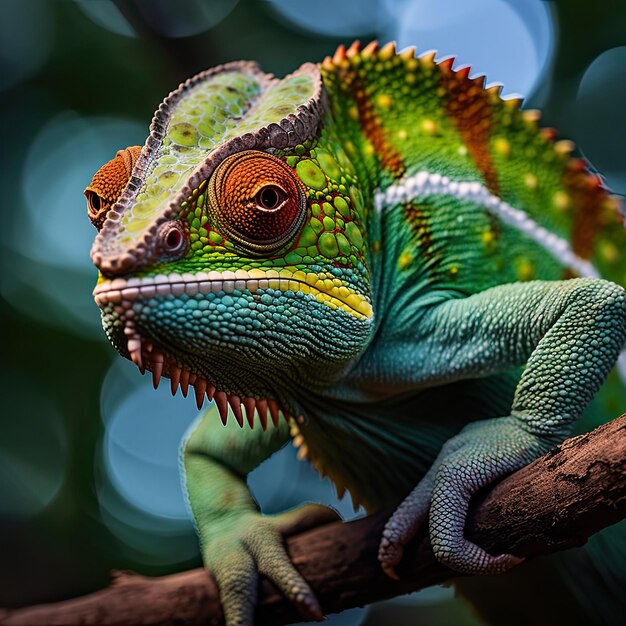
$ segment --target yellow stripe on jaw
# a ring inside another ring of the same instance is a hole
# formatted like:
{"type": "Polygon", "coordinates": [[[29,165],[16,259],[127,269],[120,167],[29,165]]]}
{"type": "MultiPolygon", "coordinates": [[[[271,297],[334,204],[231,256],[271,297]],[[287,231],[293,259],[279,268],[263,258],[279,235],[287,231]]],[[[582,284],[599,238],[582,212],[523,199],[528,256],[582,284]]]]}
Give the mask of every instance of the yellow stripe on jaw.
{"type": "Polygon", "coordinates": [[[341,309],[354,315],[359,318],[371,318],[373,314],[372,306],[366,298],[347,286],[337,278],[333,279],[322,278],[313,273],[308,273],[301,270],[292,271],[286,268],[279,270],[269,270],[253,269],[246,272],[254,279],[265,279],[269,281],[269,288],[277,290],[284,290],[284,280],[289,280],[289,289],[312,295],[320,302],[334,309],[341,309]]]}
{"type": "Polygon", "coordinates": [[[373,315],[373,310],[369,300],[337,278],[323,278],[313,273],[308,273],[295,268],[286,268],[265,270],[256,268],[249,270],[199,272],[192,274],[186,273],[182,275],[175,273],[158,275],[160,282],[154,277],[132,278],[128,280],[119,278],[111,280],[104,278],[100,272],[94,294],[105,301],[141,297],[142,288],[147,288],[151,285],[152,292],[158,281],[161,286],[165,277],[165,284],[196,284],[195,290],[190,293],[197,293],[199,284],[216,283],[222,290],[222,283],[234,284],[241,281],[247,284],[251,292],[257,291],[259,281],[267,281],[267,286],[262,287],[281,291],[290,290],[312,295],[320,302],[334,310],[340,309],[349,313],[360,319],[370,319],[373,315]],[[249,283],[256,283],[256,287],[249,283]]]}

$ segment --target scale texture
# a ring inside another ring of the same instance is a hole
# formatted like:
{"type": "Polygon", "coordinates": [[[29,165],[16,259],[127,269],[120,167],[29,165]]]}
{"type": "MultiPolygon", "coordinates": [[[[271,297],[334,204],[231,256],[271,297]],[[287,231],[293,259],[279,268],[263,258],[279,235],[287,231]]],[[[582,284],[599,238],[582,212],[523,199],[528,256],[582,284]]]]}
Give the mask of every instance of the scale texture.
{"type": "MultiPolygon", "coordinates": [[[[173,393],[193,391],[200,410],[206,399],[214,401],[189,431],[181,448],[181,470],[207,567],[217,579],[228,626],[252,624],[259,574],[269,577],[307,618],[321,618],[317,599],[284,553],[284,535],[333,518],[334,512],[308,505],[273,517],[262,515],[246,486],[246,474],[290,440],[306,459],[367,511],[397,505],[380,539],[379,561],[391,577],[407,543],[426,521],[436,557],[450,567],[468,574],[500,574],[522,560],[512,554],[491,555],[463,535],[469,500],[476,491],[544,454],[571,434],[616,416],[626,408],[626,231],[619,203],[584,160],[572,156],[574,144],[539,126],[539,114],[469,76],[469,69],[453,70],[453,59],[437,62],[434,56],[356,43],[318,65],[310,64],[279,80],[248,62],[230,63],[198,74],[169,95],[157,110],[145,146],[125,149],[97,172],[86,192],[91,220],[99,231],[91,253],[100,275],[94,293],[108,338],[121,354],[152,374],[155,386],[168,376],[173,393]]],[[[598,535],[585,558],[614,572],[587,608],[600,623],[613,623],[620,590],[625,585],[626,533],[617,525],[598,535]]],[[[574,592],[585,581],[563,556],[557,567],[574,592]]]]}

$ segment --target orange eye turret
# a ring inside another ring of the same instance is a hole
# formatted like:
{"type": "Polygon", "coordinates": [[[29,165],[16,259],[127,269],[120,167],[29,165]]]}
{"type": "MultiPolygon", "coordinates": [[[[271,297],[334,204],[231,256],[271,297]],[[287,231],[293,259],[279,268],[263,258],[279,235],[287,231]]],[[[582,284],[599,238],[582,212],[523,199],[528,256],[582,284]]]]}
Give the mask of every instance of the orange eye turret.
{"type": "Polygon", "coordinates": [[[129,181],[133,168],[141,150],[141,146],[132,146],[117,152],[115,157],[101,167],[94,175],[91,182],[84,192],[88,205],[88,215],[95,227],[100,230],[109,210],[117,200],[129,181]]]}
{"type": "Polygon", "coordinates": [[[281,248],[300,230],[306,215],[307,206],[304,186],[293,170],[281,160],[264,152],[251,150],[232,155],[222,162],[211,177],[207,204],[211,219],[224,236],[234,243],[255,254],[268,254],[281,248]]]}

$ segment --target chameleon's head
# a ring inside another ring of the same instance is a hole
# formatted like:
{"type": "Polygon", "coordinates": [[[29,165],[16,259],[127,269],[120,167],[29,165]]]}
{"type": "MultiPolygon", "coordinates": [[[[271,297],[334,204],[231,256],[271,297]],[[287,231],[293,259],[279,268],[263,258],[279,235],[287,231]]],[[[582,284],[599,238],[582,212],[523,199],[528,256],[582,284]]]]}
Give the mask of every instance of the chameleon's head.
{"type": "Polygon", "coordinates": [[[263,73],[252,63],[233,63],[210,70],[187,81],[167,97],[156,112],[145,147],[127,149],[98,171],[86,191],[91,219],[99,230],[91,255],[101,274],[94,292],[107,336],[120,353],[152,372],[156,385],[162,374],[171,377],[173,390],[193,384],[199,401],[205,393],[216,400],[224,419],[228,401],[239,421],[243,403],[251,421],[255,408],[263,424],[268,405],[274,417],[278,406],[288,415],[302,410],[300,398],[304,388],[332,384],[366,347],[372,332],[373,321],[363,222],[363,199],[351,163],[338,145],[322,144],[320,135],[323,124],[333,125],[325,110],[324,87],[317,67],[308,63],[282,81],[263,73]]]}

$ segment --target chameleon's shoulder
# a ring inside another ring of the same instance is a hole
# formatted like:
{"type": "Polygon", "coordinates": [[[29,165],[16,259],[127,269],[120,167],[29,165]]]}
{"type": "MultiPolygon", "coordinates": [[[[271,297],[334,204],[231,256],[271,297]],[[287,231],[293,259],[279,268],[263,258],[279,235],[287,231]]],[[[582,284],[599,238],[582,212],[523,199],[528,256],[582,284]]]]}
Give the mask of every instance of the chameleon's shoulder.
{"type": "Polygon", "coordinates": [[[487,86],[485,76],[470,76],[470,67],[454,68],[454,57],[437,61],[435,51],[416,56],[413,47],[397,53],[394,42],[381,47],[374,41],[363,48],[355,41],[348,49],[342,46],[319,65],[329,96],[331,113],[355,138],[361,128],[363,140],[362,150],[376,152],[383,169],[382,184],[390,185],[430,171],[447,180],[480,183],[488,193],[522,212],[547,233],[569,242],[577,256],[594,264],[600,274],[619,283],[626,283],[626,262],[621,251],[626,249],[626,233],[621,199],[609,192],[602,179],[582,157],[574,155],[575,145],[571,140],[560,137],[553,128],[542,127],[540,111],[523,108],[522,98],[503,98],[501,85],[487,86]]]}

